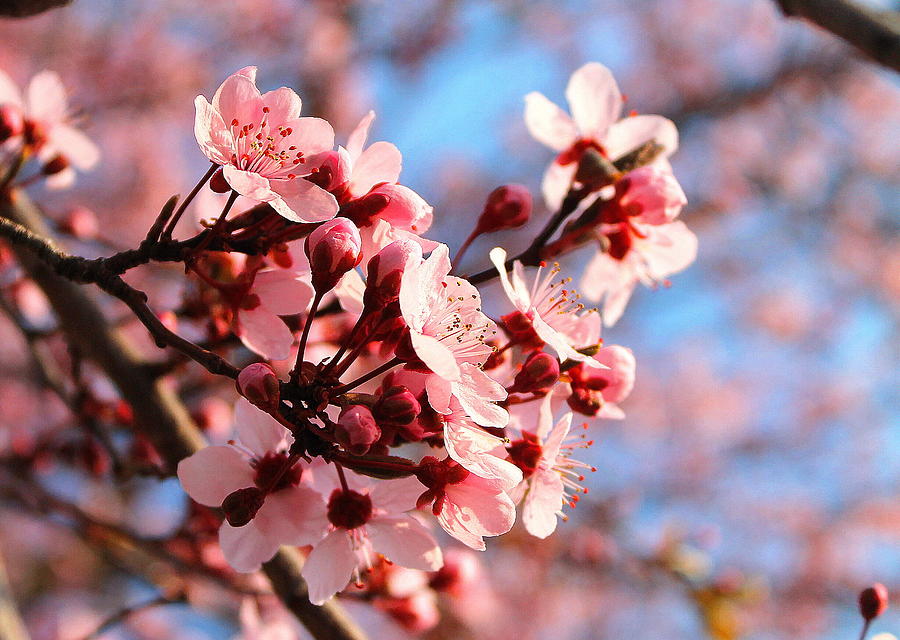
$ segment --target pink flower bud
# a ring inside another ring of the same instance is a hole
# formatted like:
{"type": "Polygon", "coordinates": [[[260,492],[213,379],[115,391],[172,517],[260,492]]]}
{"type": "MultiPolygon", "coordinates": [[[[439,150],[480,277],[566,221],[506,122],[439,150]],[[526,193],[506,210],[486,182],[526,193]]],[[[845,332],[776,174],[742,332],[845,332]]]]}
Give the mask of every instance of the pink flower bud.
{"type": "Polygon", "coordinates": [[[280,399],[280,384],[277,376],[272,367],[264,363],[254,363],[241,370],[236,381],[237,391],[253,404],[265,411],[271,411],[278,407],[280,399]]]}
{"type": "Polygon", "coordinates": [[[529,190],[525,186],[518,184],[512,184],[499,187],[490,193],[476,227],[476,233],[481,234],[520,227],[529,221],[532,210],[532,197],[529,190]]]}
{"type": "Polygon", "coordinates": [[[516,376],[511,391],[520,393],[545,392],[559,380],[560,366],[558,359],[545,352],[539,351],[533,353],[528,357],[521,370],[516,376]]]}
{"type": "Polygon", "coordinates": [[[10,104],[0,105],[0,144],[11,138],[21,135],[24,130],[24,119],[21,111],[16,105],[10,104]]]}
{"type": "Polygon", "coordinates": [[[309,259],[313,286],[317,293],[321,294],[333,288],[344,274],[358,265],[362,257],[362,243],[358,229],[349,219],[338,217],[319,225],[306,239],[305,250],[309,259]]]}
{"type": "Polygon", "coordinates": [[[235,527],[241,527],[249,523],[263,505],[265,500],[265,493],[257,487],[247,487],[235,491],[229,494],[224,500],[221,506],[227,520],[229,524],[235,527]]]}
{"type": "Polygon", "coordinates": [[[389,388],[383,393],[373,408],[373,412],[379,422],[399,426],[410,424],[421,412],[421,405],[413,394],[406,386],[397,385],[389,388]]]}
{"type": "Polygon", "coordinates": [[[862,616],[867,621],[876,618],[885,612],[888,606],[888,592],[885,586],[879,583],[876,583],[861,592],[859,596],[859,609],[862,616]]]}
{"type": "Polygon", "coordinates": [[[409,231],[418,234],[424,233],[431,225],[433,217],[433,208],[417,193],[405,186],[391,183],[386,183],[372,189],[368,197],[375,197],[382,198],[385,203],[378,213],[378,218],[385,220],[394,228],[409,231]]]}
{"type": "Polygon", "coordinates": [[[87,240],[96,238],[99,228],[98,220],[94,212],[85,207],[77,206],[70,210],[59,223],[60,229],[65,232],[80,240],[87,240]]]}
{"type": "Polygon", "coordinates": [[[648,224],[657,225],[668,223],[675,219],[687,203],[686,196],[674,175],[669,171],[652,166],[644,166],[629,173],[621,182],[627,182],[627,189],[620,199],[620,205],[625,215],[630,217],[639,216],[641,221],[648,224]]]}
{"type": "Polygon", "coordinates": [[[225,178],[222,168],[219,168],[212,176],[209,182],[209,186],[212,191],[223,194],[230,192],[232,188],[225,178]]]}
{"type": "Polygon", "coordinates": [[[335,436],[340,444],[351,453],[358,455],[364,455],[374,443],[378,441],[381,436],[381,432],[371,411],[363,405],[351,405],[343,409],[340,414],[335,431],[335,436]]]}
{"type": "Polygon", "coordinates": [[[435,591],[449,593],[453,595],[460,595],[470,588],[480,579],[481,569],[477,555],[473,552],[466,550],[453,548],[446,551],[444,555],[444,566],[433,574],[428,585],[435,591]]]}
{"type": "Polygon", "coordinates": [[[420,591],[408,597],[402,598],[380,598],[375,600],[375,606],[382,610],[395,620],[398,624],[411,633],[421,633],[435,627],[440,619],[440,614],[436,604],[436,600],[433,593],[426,591],[420,591]]]}
{"type": "Polygon", "coordinates": [[[386,246],[367,263],[367,271],[366,288],[364,294],[364,305],[372,309],[382,308],[398,299],[402,276],[410,256],[414,254],[418,247],[412,241],[395,241],[386,246]]]}

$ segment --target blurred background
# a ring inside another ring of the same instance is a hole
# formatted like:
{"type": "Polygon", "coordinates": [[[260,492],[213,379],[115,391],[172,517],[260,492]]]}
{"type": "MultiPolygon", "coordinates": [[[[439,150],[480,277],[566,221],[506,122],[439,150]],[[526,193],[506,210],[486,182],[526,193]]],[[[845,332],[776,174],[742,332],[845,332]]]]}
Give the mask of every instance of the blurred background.
{"type": "MultiPolygon", "coordinates": [[[[260,87],[293,86],[304,99],[304,113],[332,121],[340,144],[369,108],[377,112],[373,138],[393,141],[405,156],[402,180],[435,207],[435,224],[428,236],[458,247],[491,189],[506,182],[524,182],[536,194],[550,153],[528,135],[522,120],[523,95],[536,89],[560,104],[569,73],[589,60],[612,68],[632,110],[669,116],[681,130],[681,146],[672,163],[690,201],[682,217],[700,238],[699,260],[663,290],[639,290],[621,321],[603,339],[632,348],[638,360],[638,379],[622,422],[604,421],[594,428],[595,444],[583,457],[600,469],[588,479],[591,491],[552,538],[539,542],[518,529],[489,545],[477,597],[442,600],[443,621],[426,638],[484,638],[849,639],[858,635],[857,591],[875,580],[900,593],[900,431],[898,385],[900,95],[896,75],[860,59],[847,45],[807,24],[783,19],[772,0],[335,1],[247,0],[202,3],[76,0],[73,6],[22,21],[0,20],[0,67],[21,84],[41,69],[57,70],[69,88],[86,130],[104,151],[101,165],[67,192],[30,192],[63,227],[79,206],[95,212],[101,240],[67,245],[83,255],[100,255],[138,243],[168,196],[188,191],[208,165],[193,141],[193,101],[242,65],[258,65],[260,87]]],[[[79,640],[117,608],[156,592],[108,552],[99,552],[65,519],[38,519],[20,493],[0,496],[0,552],[33,639],[79,640]]],[[[187,507],[176,481],[134,477],[119,492],[75,469],[54,466],[40,484],[54,495],[158,540],[177,529],[187,507]]],[[[27,450],[71,424],[65,407],[36,383],[25,343],[4,315],[0,320],[0,452],[27,450]]],[[[240,633],[234,596],[227,607],[213,585],[208,598],[140,612],[104,638],[230,638],[240,633]]],[[[160,311],[177,306],[184,278],[177,268],[149,267],[134,276],[160,311]]],[[[223,422],[235,392],[226,385],[218,392],[186,382],[181,392],[202,420],[223,422]]],[[[364,604],[347,604],[376,639],[407,637],[392,619],[364,604]]],[[[26,281],[17,281],[9,293],[34,327],[47,322],[45,303],[26,281]]],[[[463,272],[482,268],[497,238],[481,238],[468,253],[463,272]]],[[[538,214],[529,228],[499,240],[511,251],[524,246],[542,219],[538,214]]],[[[872,629],[900,635],[900,609],[894,607],[872,629]]],[[[590,252],[570,256],[564,267],[575,274],[590,252]]],[[[93,394],[111,401],[114,393],[97,382],[93,394]]],[[[139,326],[133,334],[151,349],[139,326]]]]}

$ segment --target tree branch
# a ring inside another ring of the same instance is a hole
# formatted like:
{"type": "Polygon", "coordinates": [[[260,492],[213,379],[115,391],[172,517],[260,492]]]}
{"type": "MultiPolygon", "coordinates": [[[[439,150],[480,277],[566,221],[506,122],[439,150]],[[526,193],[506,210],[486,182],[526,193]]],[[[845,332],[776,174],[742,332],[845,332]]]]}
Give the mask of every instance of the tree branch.
{"type": "MultiPolygon", "coordinates": [[[[185,408],[172,390],[160,381],[148,375],[136,350],[120,333],[110,327],[97,305],[74,283],[58,274],[26,247],[13,245],[17,258],[32,279],[43,291],[51,303],[69,342],[97,364],[116,386],[124,399],[133,407],[136,428],[149,438],[170,467],[174,469],[179,461],[204,447],[204,440],[185,408]]],[[[308,601],[306,585],[300,574],[301,561],[296,551],[284,547],[264,568],[275,590],[286,606],[318,640],[364,640],[365,636],[346,616],[337,604],[331,602],[317,608],[308,601]]],[[[48,232],[39,212],[23,193],[14,191],[0,201],[0,218],[11,220],[37,236],[47,237],[48,232]]]]}
{"type": "Polygon", "coordinates": [[[61,7],[70,3],[73,0],[0,0],[0,16],[19,18],[35,15],[54,8],[61,7]]]}
{"type": "Polygon", "coordinates": [[[851,0],[775,0],[785,15],[791,17],[802,17],[848,42],[877,62],[896,71],[900,71],[900,11],[880,11],[859,5],[851,0]]]}

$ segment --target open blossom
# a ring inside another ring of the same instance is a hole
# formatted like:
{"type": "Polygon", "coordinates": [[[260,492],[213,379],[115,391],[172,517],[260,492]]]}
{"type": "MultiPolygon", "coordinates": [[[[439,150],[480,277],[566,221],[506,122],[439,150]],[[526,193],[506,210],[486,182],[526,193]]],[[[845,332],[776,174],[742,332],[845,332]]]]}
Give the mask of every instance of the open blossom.
{"type": "Polygon", "coordinates": [[[620,120],[623,103],[623,97],[610,71],[600,63],[588,63],[574,72],[567,86],[566,95],[571,111],[571,116],[540,93],[532,92],[526,96],[525,121],[530,132],[536,139],[559,153],[544,175],[542,187],[546,202],[551,209],[559,207],[572,182],[580,159],[585,150],[594,149],[612,161],[651,140],[665,147],[657,161],[665,167],[667,157],[677,149],[678,141],[677,131],[671,120],[655,115],[635,115],[620,120]]]}
{"type": "Polygon", "coordinates": [[[304,565],[302,573],[308,584],[310,602],[321,604],[346,586],[360,566],[369,567],[373,565],[374,553],[382,554],[391,561],[405,567],[422,570],[437,570],[443,563],[440,548],[426,528],[406,512],[415,508],[417,495],[421,493],[422,487],[414,477],[398,480],[380,482],[374,485],[355,483],[353,488],[338,486],[330,493],[327,506],[327,516],[330,530],[324,538],[315,544],[304,565]]]}
{"type": "Polygon", "coordinates": [[[572,422],[572,413],[567,413],[552,427],[552,398],[548,395],[542,403],[537,432],[533,433],[522,431],[522,437],[511,442],[508,448],[510,457],[523,471],[525,478],[512,494],[522,502],[522,520],[529,534],[539,538],[547,538],[557,527],[557,516],[562,514],[562,507],[566,504],[573,506],[578,499],[577,493],[587,493],[579,483],[584,479],[581,471],[594,468],[568,457],[574,447],[583,447],[589,444],[582,441],[566,442],[572,422]]]}
{"type": "Polygon", "coordinates": [[[296,465],[287,469],[289,448],[294,439],[283,425],[241,398],[235,406],[234,418],[238,439],[231,444],[206,447],[180,462],[177,470],[179,479],[186,492],[197,502],[210,507],[230,506],[226,499],[236,504],[224,511],[234,513],[241,507],[248,509],[249,522],[236,527],[226,520],[219,529],[220,544],[226,560],[238,571],[253,572],[273,556],[281,545],[305,545],[317,542],[326,532],[325,506],[319,492],[300,484],[302,470],[296,465]]]}
{"type": "Polygon", "coordinates": [[[498,271],[504,291],[519,313],[524,317],[523,322],[529,324],[539,340],[551,346],[562,361],[571,360],[582,362],[591,367],[602,367],[598,361],[587,355],[581,353],[576,349],[595,345],[599,336],[600,317],[593,310],[585,310],[585,305],[579,301],[580,297],[573,289],[567,288],[570,278],[553,281],[560,269],[555,266],[541,279],[542,264],[536,275],[532,288],[526,285],[523,266],[519,261],[514,261],[512,276],[508,275],[505,265],[507,253],[502,248],[496,247],[490,253],[490,257],[498,271]]]}
{"type": "Polygon", "coordinates": [[[65,89],[58,75],[51,71],[43,71],[31,78],[24,97],[9,77],[0,70],[0,108],[7,110],[22,122],[19,133],[45,166],[45,172],[54,171],[47,178],[47,185],[54,188],[67,187],[74,182],[73,166],[81,170],[89,170],[98,163],[100,155],[98,148],[83,132],[72,126],[65,89]]]}
{"type": "Polygon", "coordinates": [[[483,478],[471,473],[456,462],[450,459],[440,460],[427,455],[420,463],[417,478],[428,488],[418,499],[417,506],[431,505],[433,513],[444,530],[459,541],[476,550],[485,550],[484,537],[500,535],[509,531],[515,522],[515,505],[506,492],[502,481],[483,478]]]}
{"type": "Polygon", "coordinates": [[[590,368],[579,365],[567,371],[572,392],[568,399],[569,405],[578,412],[599,418],[622,419],[626,416],[618,404],[629,396],[633,388],[635,379],[636,360],[630,349],[617,345],[603,346],[594,356],[594,359],[606,366],[606,369],[590,368]]]}
{"type": "Polygon", "coordinates": [[[480,310],[481,299],[477,289],[465,280],[449,275],[451,267],[447,245],[439,245],[427,259],[409,263],[404,272],[399,297],[402,314],[408,328],[411,347],[415,357],[435,376],[428,381],[429,402],[440,413],[449,413],[449,398],[454,395],[475,421],[486,426],[504,426],[509,418],[506,412],[490,401],[506,399],[505,389],[480,369],[494,350],[484,340],[496,333],[496,324],[480,310]]]}
{"type": "Polygon", "coordinates": [[[605,236],[610,245],[607,251],[597,253],[586,269],[580,285],[585,296],[592,300],[602,300],[603,322],[610,327],[621,317],[637,283],[652,287],[664,281],[667,277],[684,269],[696,260],[697,238],[684,223],[677,221],[661,225],[645,225],[633,223],[619,227],[605,236]]]}
{"type": "Polygon", "coordinates": [[[320,155],[331,150],[334,144],[334,131],[327,122],[319,118],[301,117],[301,98],[286,86],[261,95],[256,86],[256,67],[245,67],[227,78],[216,92],[210,104],[203,95],[196,98],[195,136],[202,151],[213,162],[223,166],[223,176],[233,190],[252,199],[270,204],[280,215],[295,222],[318,222],[333,218],[339,209],[333,195],[303,177],[308,175],[319,165],[320,155]]]}

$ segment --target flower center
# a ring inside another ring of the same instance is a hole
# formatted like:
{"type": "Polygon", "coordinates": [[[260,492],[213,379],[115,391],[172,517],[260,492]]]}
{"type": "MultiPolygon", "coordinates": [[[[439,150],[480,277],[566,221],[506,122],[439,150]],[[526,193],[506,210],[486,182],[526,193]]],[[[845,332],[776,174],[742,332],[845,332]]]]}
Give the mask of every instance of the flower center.
{"type": "Polygon", "coordinates": [[[335,489],[331,495],[327,507],[327,518],[336,527],[347,529],[354,529],[364,525],[371,518],[373,509],[372,502],[369,496],[351,490],[335,489]]]}
{"type": "Polygon", "coordinates": [[[586,150],[593,148],[603,156],[607,158],[607,153],[603,146],[593,139],[582,139],[577,141],[571,146],[559,154],[556,159],[556,163],[563,166],[579,162],[582,156],[586,150]]]}
{"type": "Polygon", "coordinates": [[[292,179],[296,177],[298,166],[306,162],[303,152],[295,145],[291,144],[292,128],[280,124],[273,129],[268,121],[269,107],[263,107],[260,122],[241,123],[236,118],[231,121],[230,127],[235,144],[235,152],[232,157],[232,163],[239,169],[264,175],[271,178],[292,179]]]}
{"type": "Polygon", "coordinates": [[[529,432],[523,431],[521,439],[511,442],[507,448],[511,461],[522,470],[525,477],[531,476],[537,468],[540,461],[543,450],[536,435],[529,432]]]}
{"type": "Polygon", "coordinates": [[[302,473],[301,465],[294,465],[287,469],[289,462],[287,453],[270,453],[264,457],[256,460],[252,463],[255,469],[254,483],[260,489],[267,492],[273,492],[297,485],[300,481],[302,473]]]}

